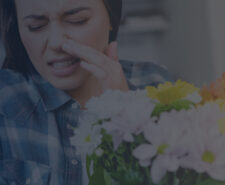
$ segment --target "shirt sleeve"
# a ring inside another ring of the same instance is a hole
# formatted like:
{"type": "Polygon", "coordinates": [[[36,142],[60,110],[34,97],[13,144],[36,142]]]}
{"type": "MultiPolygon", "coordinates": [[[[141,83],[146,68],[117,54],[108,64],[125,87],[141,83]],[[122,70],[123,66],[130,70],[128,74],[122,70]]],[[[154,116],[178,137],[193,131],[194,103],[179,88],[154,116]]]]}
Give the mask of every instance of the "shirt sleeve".
{"type": "Polygon", "coordinates": [[[7,180],[4,180],[3,176],[2,178],[0,173],[0,175],[0,185],[7,185],[9,184],[5,181],[7,180]]]}
{"type": "MultiPolygon", "coordinates": [[[[4,177],[3,176],[3,172],[2,174],[1,169],[3,169],[3,165],[2,167],[1,162],[0,163],[0,185],[8,185],[8,183],[4,177]]],[[[0,136],[0,161],[1,161],[3,161],[3,151],[2,146],[1,133],[0,136]]],[[[0,114],[0,130],[3,124],[4,119],[3,118],[0,114]]]]}
{"type": "Polygon", "coordinates": [[[125,61],[124,60],[120,61],[121,64],[126,77],[128,81],[128,84],[131,90],[139,89],[143,89],[144,87],[149,85],[152,86],[157,86],[161,83],[165,83],[163,82],[169,81],[173,82],[174,81],[172,77],[165,66],[161,66],[155,63],[151,62],[135,62],[125,61]]]}

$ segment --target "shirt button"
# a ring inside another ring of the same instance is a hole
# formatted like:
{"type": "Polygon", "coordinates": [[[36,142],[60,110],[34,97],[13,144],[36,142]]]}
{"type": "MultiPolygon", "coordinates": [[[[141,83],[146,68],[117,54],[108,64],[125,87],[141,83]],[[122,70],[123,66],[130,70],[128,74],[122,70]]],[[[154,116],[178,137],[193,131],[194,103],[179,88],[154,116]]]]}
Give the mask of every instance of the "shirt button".
{"type": "Polygon", "coordinates": [[[31,181],[28,177],[28,179],[26,179],[26,183],[27,185],[31,183],[31,181]]]}
{"type": "Polygon", "coordinates": [[[76,161],[75,159],[71,161],[73,165],[77,165],[78,161],[77,163],[77,159],[76,161]]]}

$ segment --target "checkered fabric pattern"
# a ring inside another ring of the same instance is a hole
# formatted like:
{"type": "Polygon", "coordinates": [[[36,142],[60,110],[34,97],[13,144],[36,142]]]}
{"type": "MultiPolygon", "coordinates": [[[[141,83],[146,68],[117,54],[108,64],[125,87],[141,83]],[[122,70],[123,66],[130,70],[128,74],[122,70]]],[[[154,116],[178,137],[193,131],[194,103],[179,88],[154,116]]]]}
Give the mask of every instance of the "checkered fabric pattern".
{"type": "MultiPolygon", "coordinates": [[[[76,127],[78,123],[78,117],[82,111],[79,103],[64,92],[55,88],[49,83],[36,74],[31,75],[27,78],[21,74],[13,71],[4,69],[0,71],[0,185],[23,185],[27,184],[36,185],[82,185],[82,164],[79,156],[76,155],[76,148],[70,145],[69,139],[73,134],[71,127],[76,127]]],[[[130,89],[142,88],[146,85],[156,85],[165,81],[172,80],[166,69],[155,64],[147,62],[143,62],[135,63],[127,61],[121,61],[122,67],[127,78],[130,89]]]]}

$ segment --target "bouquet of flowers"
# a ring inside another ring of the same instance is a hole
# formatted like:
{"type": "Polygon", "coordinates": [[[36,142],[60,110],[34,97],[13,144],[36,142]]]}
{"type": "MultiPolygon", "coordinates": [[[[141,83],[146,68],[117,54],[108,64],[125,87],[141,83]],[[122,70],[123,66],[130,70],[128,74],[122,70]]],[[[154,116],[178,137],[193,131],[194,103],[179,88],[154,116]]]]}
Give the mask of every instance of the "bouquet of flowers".
{"type": "Polygon", "coordinates": [[[77,154],[84,156],[85,166],[88,181],[84,184],[95,185],[204,185],[225,185],[225,73],[223,77],[210,85],[199,89],[193,85],[180,80],[173,84],[169,82],[158,86],[157,88],[148,86],[143,90],[132,91],[128,92],[112,91],[108,91],[99,97],[92,98],[87,104],[86,109],[80,119],[80,126],[74,130],[74,135],[71,139],[71,143],[77,147],[77,154]]]}

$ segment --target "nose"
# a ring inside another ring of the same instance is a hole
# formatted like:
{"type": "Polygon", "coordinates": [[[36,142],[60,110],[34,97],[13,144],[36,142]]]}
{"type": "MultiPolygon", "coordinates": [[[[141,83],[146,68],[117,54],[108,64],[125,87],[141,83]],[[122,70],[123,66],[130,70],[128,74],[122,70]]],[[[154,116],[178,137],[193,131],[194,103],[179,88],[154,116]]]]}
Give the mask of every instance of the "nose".
{"type": "Polygon", "coordinates": [[[48,48],[57,52],[62,50],[62,46],[64,42],[67,37],[66,33],[65,32],[62,27],[56,24],[52,24],[49,30],[49,32],[47,40],[47,46],[48,48]]]}

